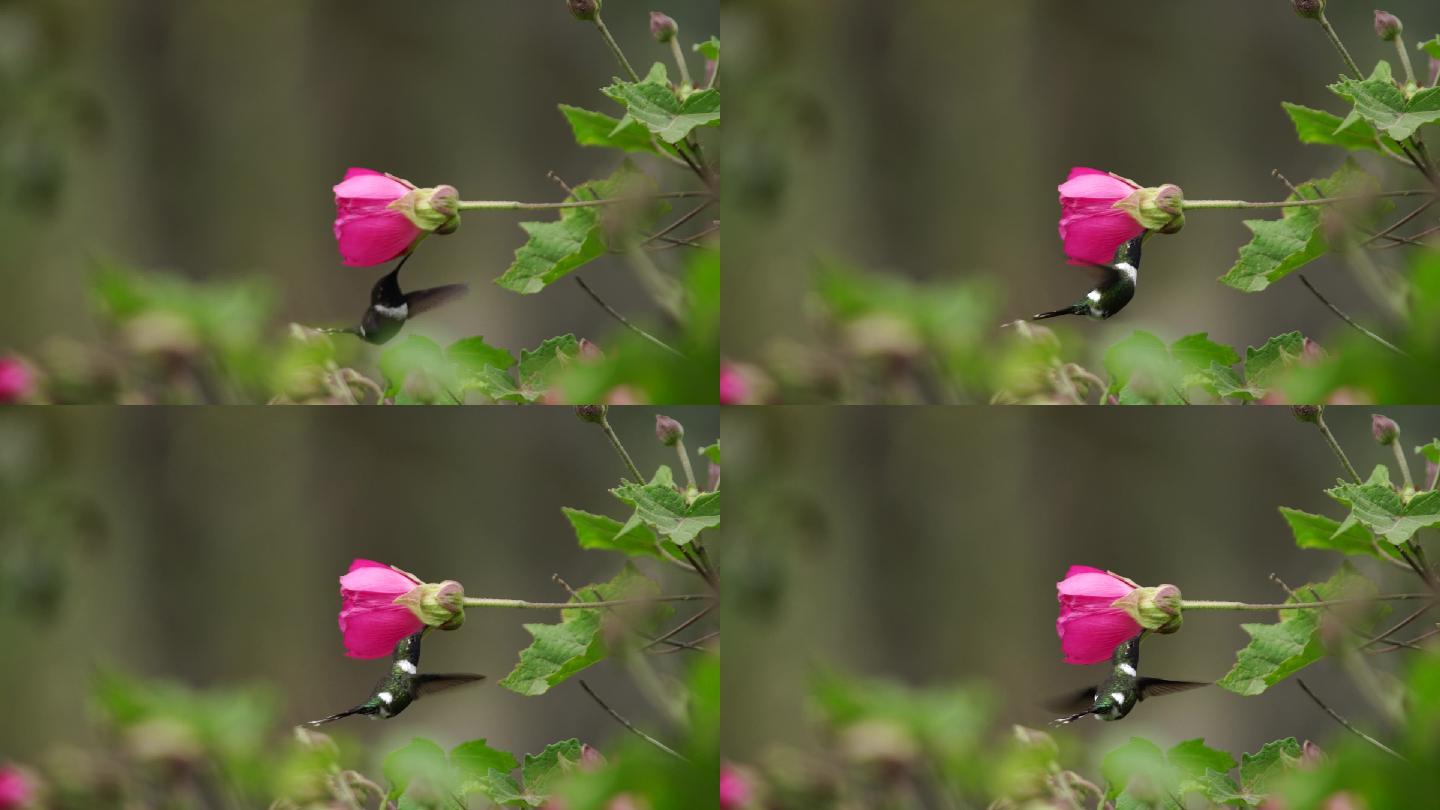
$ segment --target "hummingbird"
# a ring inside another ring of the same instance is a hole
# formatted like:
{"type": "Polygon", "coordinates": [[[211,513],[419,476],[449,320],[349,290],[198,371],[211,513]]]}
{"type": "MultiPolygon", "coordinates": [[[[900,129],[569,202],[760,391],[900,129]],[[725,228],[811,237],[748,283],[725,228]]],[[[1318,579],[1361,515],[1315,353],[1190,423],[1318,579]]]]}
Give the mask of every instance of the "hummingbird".
{"type": "Polygon", "coordinates": [[[387,719],[394,717],[422,696],[446,689],[467,684],[483,679],[483,675],[463,673],[451,674],[417,674],[422,640],[425,629],[397,643],[392,656],[393,662],[390,671],[376,686],[370,699],[350,709],[321,719],[307,722],[303,725],[315,727],[353,715],[362,715],[387,719]]]}
{"type": "Polygon", "coordinates": [[[1177,693],[1209,685],[1204,682],[1175,681],[1138,676],[1139,649],[1141,640],[1145,636],[1143,632],[1117,646],[1112,655],[1112,670],[1109,676],[1096,687],[1089,687],[1054,701],[1051,707],[1058,711],[1081,711],[1052,722],[1055,726],[1068,724],[1087,715],[1094,715],[1105,721],[1117,721],[1129,714],[1137,703],[1147,698],[1177,693]]]}
{"type": "Polygon", "coordinates": [[[328,334],[352,334],[371,344],[382,345],[397,335],[407,320],[459,298],[468,292],[468,284],[453,284],[419,290],[408,293],[403,292],[398,281],[399,272],[409,258],[407,253],[392,271],[379,279],[372,288],[370,304],[362,316],[358,326],[342,328],[329,328],[317,330],[328,334]]]}
{"type": "Polygon", "coordinates": [[[1066,315],[1081,315],[1095,319],[1104,320],[1116,314],[1128,304],[1135,294],[1141,255],[1141,245],[1148,231],[1122,244],[1117,250],[1114,261],[1111,265],[1089,264],[1097,277],[1097,285],[1080,300],[1068,307],[1035,315],[1030,319],[1035,321],[1066,315]]]}

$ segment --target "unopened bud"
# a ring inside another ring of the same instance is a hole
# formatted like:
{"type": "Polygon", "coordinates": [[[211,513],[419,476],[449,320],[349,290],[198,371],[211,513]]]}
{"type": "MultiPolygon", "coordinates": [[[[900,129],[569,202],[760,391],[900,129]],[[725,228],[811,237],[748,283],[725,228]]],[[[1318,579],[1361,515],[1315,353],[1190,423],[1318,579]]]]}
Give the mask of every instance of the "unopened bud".
{"type": "Polygon", "coordinates": [[[459,199],[458,191],[452,186],[442,185],[432,188],[421,188],[413,189],[389,205],[390,209],[398,211],[406,216],[417,227],[424,231],[443,234],[453,233],[459,226],[460,221],[458,205],[459,199]]]}
{"type": "Polygon", "coordinates": [[[607,406],[603,405],[580,405],[575,407],[575,412],[578,418],[585,422],[598,423],[605,421],[607,406]]]}
{"type": "Polygon", "coordinates": [[[1402,33],[1403,26],[1400,20],[1390,13],[1380,10],[1374,10],[1374,27],[1377,35],[1384,41],[1392,41],[1402,33]]]}
{"type": "Polygon", "coordinates": [[[1302,362],[1313,363],[1320,361],[1326,357],[1327,353],[1323,347],[1315,341],[1307,337],[1302,340],[1302,347],[1300,358],[1302,362]]]}
{"type": "Polygon", "coordinates": [[[606,764],[606,759],[602,753],[596,748],[588,744],[582,744],[581,748],[580,763],[581,770],[588,771],[592,771],[597,770],[606,764]]]}
{"type": "Polygon", "coordinates": [[[1123,609],[1144,628],[1162,634],[1169,634],[1179,630],[1182,622],[1182,610],[1181,593],[1177,586],[1167,584],[1158,586],[1137,588],[1114,602],[1113,605],[1123,609]]]}
{"type": "Polygon", "coordinates": [[[1299,17],[1310,19],[1318,19],[1323,13],[1325,4],[1323,0],[1292,0],[1292,8],[1299,17]]]}
{"type": "Polygon", "coordinates": [[[1385,416],[1377,414],[1372,414],[1372,434],[1377,443],[1383,446],[1391,445],[1400,436],[1400,429],[1397,423],[1385,416]]]}
{"type": "Polygon", "coordinates": [[[600,0],[567,0],[568,7],[570,12],[576,19],[589,21],[596,19],[600,10],[600,0]]]}
{"type": "Polygon", "coordinates": [[[1303,768],[1312,769],[1325,763],[1326,759],[1326,754],[1317,744],[1312,741],[1307,739],[1301,746],[1301,753],[1299,767],[1303,768]]]}
{"type": "Polygon", "coordinates": [[[457,629],[464,623],[464,590],[461,584],[452,580],[447,580],[440,583],[428,583],[420,585],[403,595],[395,599],[395,603],[409,608],[425,625],[445,630],[457,629]]]}
{"type": "Polygon", "coordinates": [[[661,12],[651,11],[649,23],[650,32],[656,41],[663,43],[671,41],[676,35],[678,31],[678,26],[674,19],[661,12]]]}
{"type": "Polygon", "coordinates": [[[683,426],[673,418],[663,415],[657,415],[655,422],[655,431],[658,440],[666,446],[673,446],[683,439],[684,433],[683,426]]]}
{"type": "Polygon", "coordinates": [[[584,360],[591,361],[598,361],[603,360],[605,356],[603,350],[595,343],[585,338],[581,338],[578,343],[578,356],[584,360]]]}
{"type": "Polygon", "coordinates": [[[1322,410],[1322,406],[1314,405],[1297,405],[1292,407],[1292,412],[1297,421],[1308,423],[1314,423],[1318,422],[1322,410]]]}
{"type": "Polygon", "coordinates": [[[1113,204],[1115,208],[1126,211],[1131,217],[1148,230],[1153,230],[1168,234],[1177,232],[1184,226],[1184,201],[1182,189],[1174,184],[1165,184],[1157,187],[1141,188],[1113,204]]]}

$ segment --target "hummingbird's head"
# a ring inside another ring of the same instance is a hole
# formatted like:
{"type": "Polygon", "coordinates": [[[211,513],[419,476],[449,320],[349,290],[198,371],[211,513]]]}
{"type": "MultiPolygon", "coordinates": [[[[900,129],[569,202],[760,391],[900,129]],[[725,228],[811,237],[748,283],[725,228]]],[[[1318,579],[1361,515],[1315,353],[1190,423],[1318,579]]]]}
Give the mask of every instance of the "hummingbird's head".
{"type": "Polygon", "coordinates": [[[1106,721],[1117,720],[1127,714],[1130,707],[1131,696],[1122,691],[1114,691],[1110,692],[1096,692],[1092,713],[1101,719],[1106,721]]]}

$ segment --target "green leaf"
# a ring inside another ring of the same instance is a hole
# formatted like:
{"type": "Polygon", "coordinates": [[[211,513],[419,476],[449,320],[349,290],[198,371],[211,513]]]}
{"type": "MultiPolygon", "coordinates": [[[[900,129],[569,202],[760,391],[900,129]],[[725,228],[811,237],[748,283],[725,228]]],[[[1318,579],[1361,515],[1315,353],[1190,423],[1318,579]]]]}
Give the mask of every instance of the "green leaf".
{"type": "Polygon", "coordinates": [[[633,121],[637,121],[668,144],[673,144],[685,139],[694,128],[702,126],[718,126],[720,119],[720,95],[718,89],[709,89],[693,92],[682,101],[670,87],[665,66],[657,62],[641,82],[618,82],[602,89],[603,93],[626,107],[627,113],[618,126],[617,130],[633,121]]]}
{"type": "Polygon", "coordinates": [[[485,368],[509,369],[516,361],[512,354],[507,350],[488,345],[483,337],[475,336],[456,341],[446,348],[445,356],[460,373],[478,373],[485,368]]]}
{"type": "Polygon", "coordinates": [[[1354,108],[1336,131],[1342,131],[1361,121],[1366,121],[1396,141],[1404,140],[1425,124],[1440,120],[1440,88],[1431,87],[1419,90],[1409,97],[1394,83],[1389,63],[1380,61],[1368,79],[1361,80],[1345,77],[1329,87],[1334,93],[1354,103],[1354,108]]]}
{"type": "MultiPolygon", "coordinates": [[[[1246,623],[1241,626],[1251,637],[1251,642],[1237,653],[1236,662],[1230,671],[1218,682],[1219,686],[1242,695],[1256,695],[1321,658],[1325,653],[1320,640],[1315,637],[1320,617],[1320,609],[1279,610],[1280,621],[1274,624],[1246,623]]],[[[1307,585],[1298,589],[1297,594],[1305,601],[1367,596],[1375,594],[1375,586],[1357,574],[1347,561],[1331,579],[1323,583],[1307,585]]]]}
{"type": "MultiPolygon", "coordinates": [[[[1279,220],[1246,220],[1244,224],[1254,233],[1251,241],[1240,248],[1238,260],[1219,281],[1247,293],[1260,291],[1323,254],[1329,250],[1320,226],[1322,205],[1284,208],[1279,220]]],[[[1329,197],[1378,191],[1378,183],[1348,159],[1345,164],[1327,179],[1303,183],[1299,188],[1305,198],[1329,197]]],[[[1298,199],[1293,193],[1288,199],[1298,199]]]]}
{"type": "Polygon", "coordinates": [[[520,391],[539,397],[551,388],[554,378],[579,355],[579,342],[572,333],[546,339],[540,346],[533,350],[522,350],[518,370],[520,391]]]}
{"type": "Polygon", "coordinates": [[[550,794],[555,783],[577,766],[581,757],[581,745],[577,738],[549,744],[539,755],[525,755],[522,772],[525,791],[531,801],[540,804],[550,794]]]}
{"type": "Polygon", "coordinates": [[[385,394],[389,397],[396,397],[407,385],[427,393],[434,393],[433,388],[447,390],[452,387],[452,368],[440,346],[428,337],[412,334],[382,351],[379,361],[380,370],[387,383],[385,394]]]}
{"type": "Polygon", "coordinates": [[[1213,391],[1216,396],[1222,398],[1234,398],[1249,401],[1257,400],[1265,395],[1265,390],[1247,384],[1229,367],[1214,363],[1206,374],[1206,383],[1213,391]]]}
{"type": "MultiPolygon", "coordinates": [[[[609,652],[600,631],[605,610],[596,609],[566,609],[561,611],[562,622],[555,624],[524,624],[525,629],[535,638],[531,645],[521,652],[518,664],[499,684],[515,692],[529,696],[540,695],[584,669],[604,659],[609,652]]],[[[580,601],[589,602],[648,596],[658,593],[658,587],[628,563],[609,583],[587,586],[578,590],[580,601]]]]}
{"type": "MultiPolygon", "coordinates": [[[[717,465],[721,465],[721,457],[720,440],[717,439],[716,443],[699,448],[699,453],[710,461],[717,465]]],[[[1440,442],[1437,442],[1437,446],[1440,446],[1440,442]]]]}
{"type": "MultiPolygon", "coordinates": [[[[695,43],[692,50],[703,55],[706,59],[718,62],[720,59],[720,39],[712,35],[708,40],[695,43]]],[[[1436,40],[1440,40],[1439,36],[1436,40]]]]}
{"type": "Polygon", "coordinates": [[[1137,331],[1108,348],[1103,361],[1111,380],[1112,390],[1125,405],[1154,402],[1165,404],[1178,404],[1182,402],[1180,389],[1184,381],[1185,369],[1174,360],[1164,342],[1149,332],[1137,331]]]}
{"type": "Polygon", "coordinates": [[[571,126],[576,143],[581,146],[593,146],[617,149],[628,152],[659,154],[651,134],[637,122],[631,122],[623,126],[619,120],[605,114],[562,104],[558,107],[571,126]]]}
{"type": "Polygon", "coordinates": [[[1378,464],[1369,479],[1363,484],[1343,482],[1325,491],[1327,495],[1352,509],[1337,531],[1343,532],[1358,524],[1369,529],[1392,544],[1403,544],[1422,528],[1440,526],[1440,492],[1428,491],[1416,493],[1407,503],[1390,483],[1388,468],[1378,464]]]}
{"type": "Polygon", "coordinates": [[[465,793],[477,792],[489,799],[493,803],[507,806],[526,807],[533,806],[527,795],[518,782],[507,773],[491,769],[487,774],[471,783],[466,783],[465,793]]]}
{"type": "Polygon", "coordinates": [[[490,747],[484,738],[463,743],[452,749],[449,755],[450,762],[457,772],[465,778],[479,782],[485,780],[491,770],[508,773],[520,766],[513,754],[490,747]]]}
{"type": "Polygon", "coordinates": [[[1138,737],[1132,737],[1128,742],[1108,752],[1101,762],[1101,772],[1107,783],[1106,800],[1113,800],[1128,787],[1130,782],[1137,777],[1153,780],[1170,781],[1164,752],[1151,741],[1138,737]]]}
{"type": "Polygon", "coordinates": [[[393,801],[414,786],[423,791],[439,794],[454,790],[454,780],[444,750],[431,740],[417,737],[408,744],[388,754],[382,764],[382,771],[391,787],[388,796],[393,801]]]}
{"type": "Polygon", "coordinates": [[[1170,349],[1171,356],[1183,365],[1193,371],[1207,371],[1213,362],[1224,366],[1231,366],[1240,361],[1238,354],[1230,347],[1210,341],[1206,332],[1200,332],[1183,337],[1171,344],[1170,349]]]}
{"type": "MultiPolygon", "coordinates": [[[[1346,129],[1337,132],[1341,125],[1341,119],[1337,116],[1327,112],[1285,102],[1282,105],[1294,124],[1298,138],[1302,143],[1338,146],[1350,150],[1367,150],[1381,152],[1380,135],[1365,121],[1356,122],[1346,129]]],[[[1398,152],[1400,147],[1387,137],[1388,142],[1398,152]]]]}
{"type": "Polygon", "coordinates": [[[1243,754],[1240,769],[1241,784],[1246,793],[1258,799],[1266,797],[1270,793],[1274,781],[1299,764],[1301,756],[1301,745],[1292,737],[1267,743],[1260,751],[1254,754],[1243,754]]]}
{"type": "Polygon", "coordinates": [[[642,526],[647,526],[660,536],[682,546],[691,542],[702,530],[720,526],[720,492],[682,493],[675,488],[672,471],[663,464],[649,483],[642,485],[631,482],[626,482],[610,491],[616,498],[635,508],[635,513],[620,531],[622,535],[642,526]]]}
{"type": "Polygon", "coordinates": [[[1243,793],[1234,780],[1224,773],[1217,772],[1212,770],[1207,772],[1199,778],[1194,781],[1194,788],[1212,802],[1237,807],[1248,807],[1258,803],[1243,793]]]}
{"type": "Polygon", "coordinates": [[[1307,513],[1299,510],[1281,507],[1280,512],[1289,525],[1298,548],[1330,550],[1349,555],[1360,555],[1377,556],[1372,534],[1361,525],[1352,525],[1342,531],[1338,522],[1326,517],[1307,513]]]}
{"type": "Polygon", "coordinates": [[[1168,762],[1186,776],[1196,780],[1202,778],[1208,769],[1224,774],[1237,766],[1234,758],[1228,753],[1205,746],[1203,738],[1196,738],[1179,743],[1168,751],[1166,757],[1168,762]]]}
{"type": "Polygon", "coordinates": [[[1413,452],[1424,457],[1428,461],[1433,463],[1440,464],[1440,439],[1433,439],[1428,444],[1415,447],[1413,452]]]}
{"type": "Polygon", "coordinates": [[[1300,332],[1290,332],[1269,338],[1260,348],[1247,347],[1244,365],[1246,381],[1249,386],[1263,389],[1267,388],[1294,362],[1302,356],[1304,344],[1304,339],[1300,332]]]}
{"type": "Polygon", "coordinates": [[[605,516],[592,514],[577,509],[561,508],[575,531],[580,548],[616,551],[632,556],[662,557],[656,546],[656,537],[648,528],[642,525],[622,534],[622,523],[605,516]]]}
{"type": "Polygon", "coordinates": [[[1440,60],[1440,34],[1430,40],[1418,43],[1416,47],[1427,54],[1433,59],[1440,60]]]}
{"type": "MultiPolygon", "coordinates": [[[[647,228],[664,207],[658,203],[638,211],[628,205],[594,206],[561,209],[557,220],[548,222],[522,222],[520,226],[528,236],[526,243],[516,250],[512,264],[495,282],[501,287],[522,294],[533,294],[607,252],[607,244],[603,226],[608,217],[623,217],[616,222],[624,225],[625,238],[641,229],[647,228]],[[611,208],[627,209],[622,212],[606,213],[611,208]]],[[[566,201],[611,199],[622,196],[642,196],[654,193],[653,183],[643,174],[627,163],[608,178],[582,183],[566,201]]]]}

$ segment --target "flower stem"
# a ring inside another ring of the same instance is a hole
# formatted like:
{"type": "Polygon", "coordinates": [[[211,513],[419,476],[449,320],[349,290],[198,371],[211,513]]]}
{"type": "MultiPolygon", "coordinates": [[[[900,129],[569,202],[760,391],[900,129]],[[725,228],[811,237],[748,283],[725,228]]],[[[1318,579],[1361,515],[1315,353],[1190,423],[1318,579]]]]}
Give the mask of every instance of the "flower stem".
{"type": "Polygon", "coordinates": [[[600,417],[599,424],[605,434],[633,477],[636,483],[644,483],[645,479],[624,447],[604,413],[600,417]]]}
{"type": "Polygon", "coordinates": [[[1412,84],[1418,84],[1413,69],[1411,61],[1404,43],[1403,36],[1397,34],[1394,39],[1394,43],[1400,58],[1407,81],[1412,84]]]}
{"type": "Polygon", "coordinates": [[[1356,79],[1363,79],[1364,75],[1359,68],[1339,38],[1335,30],[1322,10],[1318,15],[1317,20],[1335,48],[1346,64],[1348,68],[1354,75],[1356,79]]]}
{"type": "Polygon", "coordinates": [[[1435,594],[1397,594],[1369,597],[1290,603],[1248,603],[1235,601],[1181,600],[1181,610],[1253,611],[1259,611],[1318,608],[1350,604],[1364,604],[1382,601],[1399,601],[1421,599],[1435,599],[1435,594]]]}
{"type": "Polygon", "coordinates": [[[1332,450],[1348,473],[1357,483],[1362,482],[1361,478],[1336,440],[1323,418],[1323,411],[1316,414],[1316,424],[1332,450]]]}
{"type": "Polygon", "coordinates": [[[698,490],[693,470],[683,439],[678,439],[675,446],[689,489],[694,490],[698,490]]]}
{"type": "MultiPolygon", "coordinates": [[[[692,81],[684,55],[677,36],[672,36],[670,39],[671,50],[678,68],[683,85],[691,85],[692,81]]],[[[1405,66],[1409,66],[1408,60],[1405,66]]]]}
{"type": "Polygon", "coordinates": [[[1239,200],[1185,200],[1182,207],[1187,210],[1200,209],[1242,209],[1283,208],[1324,205],[1348,201],[1371,199],[1378,197],[1402,197],[1437,194],[1434,189],[1416,189],[1368,194],[1348,195],[1326,198],[1291,200],[1271,202],[1255,202],[1239,200]]]}
{"type": "Polygon", "coordinates": [[[639,82],[640,78],[631,65],[616,41],[603,21],[598,10],[594,17],[594,22],[602,37],[618,62],[633,82],[639,82]]]}
{"type": "Polygon", "coordinates": [[[618,606],[664,602],[674,602],[708,600],[713,600],[715,596],[707,594],[688,594],[684,595],[598,601],[550,602],[534,602],[516,599],[473,597],[465,597],[463,602],[466,607],[486,607],[520,609],[600,609],[618,606]]]}
{"type": "Polygon", "coordinates": [[[1391,443],[1402,477],[1405,487],[1411,489],[1415,488],[1408,462],[1400,443],[1397,439],[1391,443]]]}
{"type": "Polygon", "coordinates": [[[646,195],[587,200],[572,200],[555,203],[529,203],[514,201],[460,201],[456,204],[459,210],[542,210],[592,207],[654,199],[669,199],[713,196],[709,191],[683,191],[646,195]]]}

